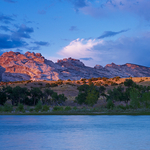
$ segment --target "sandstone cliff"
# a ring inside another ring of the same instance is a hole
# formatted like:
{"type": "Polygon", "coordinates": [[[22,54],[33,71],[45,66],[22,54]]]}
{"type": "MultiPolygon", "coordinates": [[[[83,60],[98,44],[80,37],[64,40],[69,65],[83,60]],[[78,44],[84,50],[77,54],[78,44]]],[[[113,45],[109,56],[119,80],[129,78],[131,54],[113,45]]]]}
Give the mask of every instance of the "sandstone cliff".
{"type": "Polygon", "coordinates": [[[59,60],[55,63],[51,61],[46,59],[39,53],[34,53],[27,52],[24,54],[22,54],[18,52],[14,52],[10,51],[10,52],[3,53],[0,57],[0,81],[11,81],[32,80],[56,80],[60,79],[64,80],[69,79],[74,80],[78,80],[82,78],[103,77],[107,77],[109,78],[117,76],[124,77],[143,77],[150,76],[150,68],[133,64],[116,65],[114,63],[106,65],[105,67],[99,66],[101,65],[96,65],[94,68],[85,66],[80,60],[75,59],[71,58],[60,60],[59,60]]]}

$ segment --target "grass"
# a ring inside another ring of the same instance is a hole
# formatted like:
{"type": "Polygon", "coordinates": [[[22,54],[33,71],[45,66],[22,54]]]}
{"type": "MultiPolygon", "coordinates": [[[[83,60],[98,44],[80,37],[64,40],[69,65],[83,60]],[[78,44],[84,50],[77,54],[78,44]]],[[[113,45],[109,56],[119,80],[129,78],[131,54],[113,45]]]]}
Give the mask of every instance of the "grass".
{"type": "Polygon", "coordinates": [[[25,112],[27,111],[17,112],[16,111],[10,112],[0,112],[0,115],[150,115],[150,109],[143,109],[145,108],[139,109],[125,109],[127,110],[119,109],[115,109],[99,108],[86,108],[82,107],[84,108],[70,109],[69,110],[69,111],[64,110],[66,109],[58,109],[54,111],[43,111],[37,112],[33,110],[31,113],[31,111],[25,112]]]}

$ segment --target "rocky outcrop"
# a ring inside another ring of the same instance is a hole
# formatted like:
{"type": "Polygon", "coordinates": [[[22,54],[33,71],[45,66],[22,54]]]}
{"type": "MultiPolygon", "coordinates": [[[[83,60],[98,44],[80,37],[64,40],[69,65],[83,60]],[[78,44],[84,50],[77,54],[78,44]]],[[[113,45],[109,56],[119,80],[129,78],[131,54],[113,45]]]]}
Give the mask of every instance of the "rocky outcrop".
{"type": "Polygon", "coordinates": [[[12,81],[33,80],[55,80],[62,79],[64,80],[69,79],[74,80],[78,80],[82,78],[103,77],[107,77],[109,78],[117,76],[124,77],[141,77],[150,76],[150,68],[138,65],[128,63],[123,65],[109,64],[104,67],[97,65],[94,68],[85,66],[81,61],[76,59],[70,58],[66,58],[62,60],[58,60],[57,63],[55,63],[51,61],[46,59],[39,53],[35,53],[27,52],[24,54],[22,54],[18,52],[14,52],[10,51],[10,52],[3,53],[0,57],[0,81],[12,81]]]}

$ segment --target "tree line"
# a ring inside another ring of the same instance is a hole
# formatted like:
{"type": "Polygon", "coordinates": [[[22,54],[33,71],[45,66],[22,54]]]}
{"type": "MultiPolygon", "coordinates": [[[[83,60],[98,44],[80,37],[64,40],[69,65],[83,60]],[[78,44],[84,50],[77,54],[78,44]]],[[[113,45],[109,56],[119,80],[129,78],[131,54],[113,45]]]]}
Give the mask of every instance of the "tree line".
{"type": "Polygon", "coordinates": [[[28,105],[30,106],[34,106],[40,101],[45,105],[63,105],[66,99],[68,99],[63,95],[65,94],[58,94],[52,90],[48,88],[44,89],[44,91],[41,91],[40,88],[34,87],[31,90],[25,87],[16,86],[16,87],[7,86],[5,87],[3,86],[0,90],[0,104],[3,105],[4,105],[7,100],[11,100],[12,105],[14,106],[18,106],[18,104],[28,105]]]}

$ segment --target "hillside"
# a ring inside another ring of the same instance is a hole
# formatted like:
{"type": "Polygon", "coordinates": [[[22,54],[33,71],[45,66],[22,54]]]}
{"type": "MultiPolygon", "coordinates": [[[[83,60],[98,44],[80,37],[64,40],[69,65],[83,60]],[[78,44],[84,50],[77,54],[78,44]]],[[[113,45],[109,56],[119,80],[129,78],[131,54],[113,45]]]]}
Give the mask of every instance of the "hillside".
{"type": "Polygon", "coordinates": [[[123,78],[130,77],[149,77],[150,75],[150,68],[138,65],[128,63],[123,65],[109,64],[104,67],[97,65],[94,68],[86,66],[79,60],[71,58],[66,58],[62,60],[58,60],[56,64],[50,60],[45,59],[40,53],[34,53],[27,52],[24,54],[22,54],[18,52],[14,52],[10,51],[11,52],[6,52],[1,55],[0,58],[0,81],[6,82],[8,81],[12,81],[33,80],[49,80],[49,81],[53,80],[55,81],[59,79],[65,80],[69,79],[74,80],[80,80],[81,78],[85,78],[87,79],[95,77],[103,77],[112,78],[116,76],[119,76],[123,78]]]}

